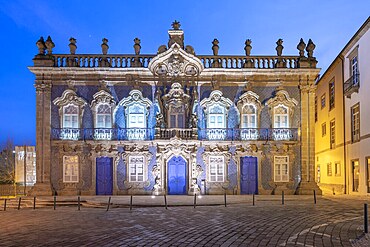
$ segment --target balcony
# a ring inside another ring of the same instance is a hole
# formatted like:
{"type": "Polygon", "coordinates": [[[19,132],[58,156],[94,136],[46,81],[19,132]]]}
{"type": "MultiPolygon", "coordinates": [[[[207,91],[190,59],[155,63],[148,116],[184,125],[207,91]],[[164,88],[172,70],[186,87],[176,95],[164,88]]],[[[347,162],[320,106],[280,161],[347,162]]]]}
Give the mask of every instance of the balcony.
{"type": "Polygon", "coordinates": [[[354,92],[358,93],[360,84],[360,74],[356,73],[358,74],[355,74],[347,80],[344,84],[344,95],[348,98],[350,98],[353,92],[354,94],[354,92]]]}
{"type": "Polygon", "coordinates": [[[160,128],[156,136],[156,138],[163,139],[169,139],[175,137],[175,136],[181,139],[186,139],[184,140],[191,139],[197,139],[197,137],[195,133],[194,135],[194,130],[192,129],[174,128],[164,129],[160,128]]]}
{"type": "Polygon", "coordinates": [[[199,140],[210,140],[221,141],[223,140],[228,141],[232,140],[233,141],[298,141],[298,128],[278,128],[274,129],[264,128],[249,128],[233,129],[221,128],[219,129],[203,129],[198,131],[199,140]]]}
{"type": "Polygon", "coordinates": [[[197,140],[224,141],[298,141],[298,128],[278,128],[274,129],[264,128],[251,128],[231,129],[225,128],[193,129],[184,129],[178,128],[164,129],[160,129],[155,133],[154,129],[139,128],[131,129],[114,128],[110,129],[106,128],[97,128],[93,129],[89,128],[84,129],[72,128],[54,128],[51,132],[51,140],[72,140],[76,141],[81,140],[110,140],[114,141],[127,140],[145,140],[162,139],[167,140],[176,136],[177,137],[184,140],[197,140]]]}

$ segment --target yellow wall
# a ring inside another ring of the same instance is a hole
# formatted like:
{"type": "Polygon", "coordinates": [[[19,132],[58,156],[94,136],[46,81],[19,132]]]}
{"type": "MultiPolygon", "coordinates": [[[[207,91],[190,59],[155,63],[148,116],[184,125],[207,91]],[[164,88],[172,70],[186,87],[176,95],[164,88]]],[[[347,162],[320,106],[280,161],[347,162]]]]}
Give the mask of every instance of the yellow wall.
{"type": "Polygon", "coordinates": [[[343,102],[343,98],[342,59],[337,58],[330,67],[320,79],[317,84],[316,92],[317,102],[317,120],[315,123],[315,177],[324,194],[340,194],[344,193],[345,175],[344,149],[343,102]],[[335,79],[335,106],[330,111],[329,98],[329,83],[335,79]],[[330,146],[330,122],[335,118],[335,147],[331,149],[330,146]],[[325,95],[325,107],[321,110],[321,98],[324,93],[325,95]],[[326,135],[322,137],[322,124],[326,122],[326,135]],[[340,171],[336,176],[335,172],[335,164],[339,162],[340,171]],[[328,176],[327,168],[329,163],[331,164],[332,175],[328,176]],[[318,172],[318,167],[320,167],[320,175],[318,172]]]}

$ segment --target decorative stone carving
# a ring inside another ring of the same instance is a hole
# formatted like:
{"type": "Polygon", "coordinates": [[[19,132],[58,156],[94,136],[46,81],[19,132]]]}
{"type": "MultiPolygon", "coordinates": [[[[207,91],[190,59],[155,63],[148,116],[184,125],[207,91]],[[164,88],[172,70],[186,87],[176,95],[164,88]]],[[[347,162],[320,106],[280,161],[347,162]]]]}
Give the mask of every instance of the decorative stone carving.
{"type": "Polygon", "coordinates": [[[116,103],[112,95],[105,90],[101,90],[99,91],[93,95],[93,99],[91,103],[91,107],[93,114],[94,120],[94,126],[96,122],[97,110],[99,109],[97,109],[100,104],[105,104],[109,106],[111,110],[110,111],[111,115],[111,119],[113,119],[113,110],[116,104],[116,103]]]}
{"type": "Polygon", "coordinates": [[[212,42],[213,46],[212,47],[213,54],[214,56],[218,56],[219,47],[218,43],[219,45],[219,43],[218,39],[215,38],[212,42]]]}
{"type": "Polygon", "coordinates": [[[195,52],[193,47],[189,45],[188,44],[185,48],[185,51],[193,55],[195,55],[195,52]]]}
{"type": "Polygon", "coordinates": [[[282,54],[283,48],[284,48],[282,44],[283,44],[283,40],[282,39],[278,39],[277,43],[276,41],[277,47],[276,46],[277,56],[281,56],[282,54]]]}
{"type": "MultiPolygon", "coordinates": [[[[152,103],[148,98],[144,98],[141,91],[134,89],[135,90],[131,90],[128,97],[124,98],[119,102],[118,106],[123,106],[127,112],[128,107],[133,104],[138,103],[145,106],[147,114],[149,113],[148,111],[152,103]]],[[[128,112],[125,113],[128,114],[128,112]]]]}
{"type": "Polygon", "coordinates": [[[204,99],[200,102],[201,105],[205,111],[206,114],[208,114],[209,107],[215,103],[219,103],[224,106],[225,106],[227,110],[230,108],[233,103],[230,99],[223,97],[223,93],[222,92],[218,90],[213,90],[215,91],[212,91],[209,97],[204,99]]]}
{"type": "MultiPolygon", "coordinates": [[[[77,96],[76,92],[70,89],[66,89],[63,93],[62,96],[55,99],[54,99],[53,103],[59,107],[59,113],[61,120],[63,117],[63,107],[69,105],[67,104],[72,104],[78,107],[79,109],[79,125],[80,127],[82,123],[82,119],[84,108],[87,104],[87,102],[82,98],[77,96]]],[[[61,123],[62,125],[62,120],[61,123]]]]}
{"type": "Polygon", "coordinates": [[[39,55],[45,55],[45,51],[47,47],[46,46],[44,40],[43,36],[42,38],[41,36],[40,38],[36,43],[38,49],[39,55]]]}
{"type": "Polygon", "coordinates": [[[135,55],[139,55],[140,53],[141,45],[140,45],[141,43],[140,39],[136,37],[134,40],[134,44],[133,48],[134,46],[135,55]]]}
{"type": "MultiPolygon", "coordinates": [[[[287,91],[286,91],[281,88],[277,88],[277,90],[274,97],[268,100],[265,104],[269,107],[270,115],[272,118],[274,115],[274,108],[277,106],[282,105],[288,108],[290,119],[292,118],[294,111],[295,107],[298,105],[298,101],[293,98],[290,98],[290,97],[287,91]]],[[[292,121],[289,121],[289,125],[291,125],[292,121]]]]}
{"type": "Polygon", "coordinates": [[[163,53],[163,52],[167,51],[167,49],[166,45],[161,45],[158,49],[157,54],[163,53]]]}
{"type": "Polygon", "coordinates": [[[103,43],[101,45],[102,50],[102,54],[105,55],[107,54],[109,48],[108,43],[108,39],[104,38],[102,40],[103,43]]]}
{"type": "Polygon", "coordinates": [[[183,91],[182,85],[176,82],[171,85],[171,88],[168,93],[163,96],[161,100],[162,100],[163,106],[162,112],[163,118],[168,120],[167,123],[170,121],[168,112],[177,109],[181,112],[184,113],[185,119],[189,120],[188,121],[185,126],[189,126],[191,123],[190,109],[192,109],[191,102],[191,97],[183,91]]]}
{"type": "Polygon", "coordinates": [[[191,54],[181,49],[180,44],[174,43],[169,49],[160,53],[149,62],[148,68],[154,75],[159,76],[168,76],[172,77],[187,76],[197,76],[204,68],[203,64],[198,58],[191,54]]]}
{"type": "Polygon", "coordinates": [[[306,44],[304,42],[302,38],[301,37],[299,44],[298,43],[297,48],[299,51],[299,55],[300,57],[304,57],[304,49],[306,48],[306,44]]]}
{"type": "Polygon", "coordinates": [[[69,39],[70,43],[69,46],[70,50],[70,54],[73,54],[74,55],[76,51],[77,47],[76,43],[77,43],[76,39],[72,37],[69,39]]]}
{"type": "Polygon", "coordinates": [[[309,39],[306,49],[308,58],[312,58],[313,56],[313,52],[316,46],[312,41],[313,40],[309,39]]]}
{"type": "Polygon", "coordinates": [[[245,111],[245,106],[250,105],[252,105],[256,107],[257,125],[257,127],[260,126],[260,119],[259,119],[261,114],[260,114],[262,109],[261,102],[257,99],[259,99],[259,96],[255,93],[251,91],[248,91],[241,95],[238,101],[237,102],[237,109],[239,110],[240,114],[243,114],[245,111]]]}
{"type": "Polygon", "coordinates": [[[183,50],[184,48],[184,33],[180,28],[180,22],[179,22],[175,20],[172,24],[172,28],[174,29],[168,31],[169,37],[168,47],[170,47],[175,43],[179,44],[183,50]]]}
{"type": "Polygon", "coordinates": [[[50,36],[49,35],[45,43],[46,47],[47,47],[48,55],[52,55],[52,50],[55,46],[55,45],[50,36]]]}
{"type": "Polygon", "coordinates": [[[244,48],[246,55],[246,56],[250,56],[251,51],[252,47],[251,45],[252,41],[249,39],[248,38],[245,42],[245,46],[244,48]]]}
{"type": "Polygon", "coordinates": [[[171,24],[171,25],[174,30],[179,30],[181,26],[180,22],[176,20],[171,24]]]}
{"type": "Polygon", "coordinates": [[[282,44],[283,44],[283,40],[282,39],[278,39],[277,43],[276,41],[277,46],[276,49],[278,58],[277,59],[275,66],[277,68],[284,68],[286,67],[286,63],[281,57],[283,49],[284,48],[282,44]]]}

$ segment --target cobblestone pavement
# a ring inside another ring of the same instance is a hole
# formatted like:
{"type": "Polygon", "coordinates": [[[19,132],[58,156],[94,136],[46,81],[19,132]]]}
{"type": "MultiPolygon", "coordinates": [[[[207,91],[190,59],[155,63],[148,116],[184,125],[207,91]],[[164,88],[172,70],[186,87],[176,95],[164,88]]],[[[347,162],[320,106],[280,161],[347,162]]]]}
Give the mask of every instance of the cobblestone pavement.
{"type": "MultiPolygon", "coordinates": [[[[368,203],[370,199],[346,198],[319,198],[318,203],[314,206],[312,198],[295,196],[286,198],[283,206],[281,200],[275,197],[256,197],[256,206],[252,205],[251,197],[236,197],[230,199],[231,203],[227,205],[197,206],[183,206],[187,203],[179,203],[179,207],[170,205],[176,198],[168,198],[169,206],[167,211],[164,207],[143,207],[136,204],[130,211],[129,206],[113,202],[118,198],[112,197],[113,204],[108,212],[104,206],[96,207],[83,207],[78,211],[76,205],[58,206],[54,211],[52,206],[34,209],[30,208],[9,208],[5,211],[0,211],[0,246],[369,246],[370,241],[369,234],[363,235],[363,204],[368,203]]],[[[210,205],[214,198],[207,204],[207,198],[202,197],[197,203],[210,205]]],[[[186,197],[186,201],[192,201],[190,197],[186,197]]],[[[217,198],[222,202],[223,196],[217,198]]]]}

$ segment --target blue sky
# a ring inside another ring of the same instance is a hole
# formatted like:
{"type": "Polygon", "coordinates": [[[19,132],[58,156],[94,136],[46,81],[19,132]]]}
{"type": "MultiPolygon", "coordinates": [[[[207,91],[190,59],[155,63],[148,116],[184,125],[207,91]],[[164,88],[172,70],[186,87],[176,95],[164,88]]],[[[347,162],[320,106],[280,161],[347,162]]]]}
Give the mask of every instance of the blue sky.
{"type": "Polygon", "coordinates": [[[215,37],[220,41],[219,55],[243,55],[245,38],[252,39],[252,55],[275,55],[276,40],[280,38],[284,40],[284,55],[298,55],[296,47],[301,37],[307,42],[310,37],[316,45],[315,55],[319,62],[318,66],[325,70],[370,14],[370,0],[317,0],[305,1],[301,0],[227,1],[199,1],[142,1],[52,0],[0,0],[0,19],[2,50],[2,57],[0,61],[0,144],[11,138],[18,145],[35,144],[35,101],[34,76],[26,67],[32,65],[32,59],[37,52],[35,42],[42,36],[51,36],[55,44],[54,53],[69,53],[68,41],[71,36],[77,39],[77,53],[101,53],[100,43],[104,36],[109,40],[109,53],[133,54],[133,40],[136,36],[141,39],[141,54],[155,54],[159,45],[168,43],[167,31],[174,20],[179,20],[185,33],[185,43],[194,46],[196,54],[212,54],[211,43],[215,37]]]}

